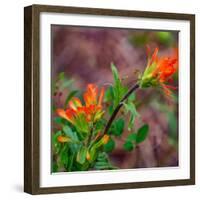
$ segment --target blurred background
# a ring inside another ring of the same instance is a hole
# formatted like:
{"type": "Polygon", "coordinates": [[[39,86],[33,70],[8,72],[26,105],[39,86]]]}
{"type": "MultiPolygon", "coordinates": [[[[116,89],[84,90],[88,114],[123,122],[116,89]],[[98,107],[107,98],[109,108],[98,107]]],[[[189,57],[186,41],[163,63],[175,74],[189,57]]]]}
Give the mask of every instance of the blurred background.
{"type": "MultiPolygon", "coordinates": [[[[159,47],[159,56],[169,56],[173,54],[174,49],[178,47],[178,32],[169,32],[145,30],[106,28],[78,27],[57,25],[52,25],[52,82],[54,82],[61,72],[65,72],[66,79],[64,84],[55,86],[62,92],[52,93],[52,98],[53,104],[57,107],[63,107],[66,95],[72,90],[76,89],[84,91],[88,83],[94,83],[101,87],[102,86],[106,87],[113,82],[110,66],[112,62],[116,65],[120,75],[126,85],[134,84],[139,72],[142,72],[146,66],[147,59],[146,46],[148,45],[153,53],[154,47],[159,47]]],[[[127,152],[123,150],[124,139],[127,137],[128,131],[124,131],[122,138],[116,139],[116,149],[110,154],[111,162],[118,167],[123,169],[130,168],[161,167],[174,166],[178,166],[178,90],[174,91],[173,100],[169,102],[160,91],[154,89],[138,90],[136,94],[138,100],[137,105],[137,110],[140,114],[135,123],[135,128],[139,127],[143,123],[148,123],[150,127],[149,137],[132,152],[127,152]]],[[[178,75],[176,73],[174,85],[178,86],[178,75]]]]}

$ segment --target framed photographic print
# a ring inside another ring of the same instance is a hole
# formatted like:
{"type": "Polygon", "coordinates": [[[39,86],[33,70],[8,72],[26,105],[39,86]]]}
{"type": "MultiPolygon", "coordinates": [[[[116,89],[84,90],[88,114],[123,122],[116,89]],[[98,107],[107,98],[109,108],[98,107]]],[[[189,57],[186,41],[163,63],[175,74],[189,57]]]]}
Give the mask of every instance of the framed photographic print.
{"type": "Polygon", "coordinates": [[[86,8],[39,5],[33,5],[25,8],[24,13],[24,53],[25,69],[24,89],[25,93],[24,164],[24,191],[33,194],[88,191],[133,188],[184,185],[195,184],[195,15],[186,14],[117,10],[86,8]]]}

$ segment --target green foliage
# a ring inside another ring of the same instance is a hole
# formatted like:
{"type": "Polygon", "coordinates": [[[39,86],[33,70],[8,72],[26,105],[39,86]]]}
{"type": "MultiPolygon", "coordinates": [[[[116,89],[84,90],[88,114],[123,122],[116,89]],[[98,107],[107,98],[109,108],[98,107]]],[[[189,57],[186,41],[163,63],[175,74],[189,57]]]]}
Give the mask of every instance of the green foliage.
{"type": "Polygon", "coordinates": [[[120,102],[124,95],[127,91],[127,88],[123,86],[121,80],[119,76],[118,71],[114,64],[112,62],[111,67],[111,68],[113,76],[114,81],[112,89],[113,97],[112,102],[113,100],[113,108],[117,108],[116,107],[120,102]]]}
{"type": "Polygon", "coordinates": [[[128,130],[130,131],[132,128],[134,124],[135,120],[135,119],[138,115],[135,105],[133,102],[129,101],[130,102],[124,103],[125,109],[128,114],[129,111],[129,117],[128,130]]]}
{"type": "Polygon", "coordinates": [[[105,102],[109,102],[113,100],[114,96],[113,91],[113,87],[111,86],[109,86],[105,92],[104,99],[105,102]]]}
{"type": "Polygon", "coordinates": [[[58,136],[62,135],[62,131],[58,131],[54,134],[53,134],[52,138],[53,144],[53,148],[56,154],[58,154],[60,152],[61,148],[61,142],[60,144],[57,140],[58,136]]]}
{"type": "Polygon", "coordinates": [[[136,142],[137,138],[137,133],[131,133],[133,134],[129,134],[127,138],[127,140],[132,142],[136,142]]]}
{"type": "Polygon", "coordinates": [[[115,147],[115,141],[111,138],[110,138],[107,144],[104,145],[104,149],[103,150],[108,153],[113,151],[113,150],[115,147]]]}
{"type": "Polygon", "coordinates": [[[100,152],[102,153],[99,153],[96,161],[94,167],[94,169],[98,170],[113,169],[118,169],[112,165],[109,160],[108,155],[104,152],[100,152]]]}
{"type": "Polygon", "coordinates": [[[93,141],[89,147],[89,152],[88,150],[90,157],[90,158],[89,162],[92,163],[96,160],[97,157],[99,152],[102,151],[103,148],[101,147],[103,147],[105,143],[104,144],[104,140],[101,136],[101,138],[94,142],[93,141]]]}
{"type": "Polygon", "coordinates": [[[67,168],[68,162],[68,148],[69,148],[67,144],[63,144],[60,154],[60,162],[61,166],[65,166],[63,167],[67,168]]]}
{"type": "Polygon", "coordinates": [[[64,125],[68,124],[67,120],[63,118],[59,117],[54,117],[54,119],[53,119],[55,123],[61,126],[64,125]]]}
{"type": "Polygon", "coordinates": [[[63,124],[64,119],[60,117],[55,117],[54,120],[55,123],[58,124],[63,124]]]}
{"type": "Polygon", "coordinates": [[[101,118],[101,119],[97,121],[94,125],[95,129],[93,131],[94,136],[95,135],[100,132],[102,132],[107,122],[105,119],[101,118]]]}
{"type": "Polygon", "coordinates": [[[81,146],[80,150],[78,151],[76,159],[78,163],[83,164],[86,160],[87,148],[85,146],[81,146]]]}
{"type": "Polygon", "coordinates": [[[70,154],[68,154],[69,160],[68,158],[68,162],[67,171],[72,171],[72,169],[75,164],[74,159],[75,161],[74,157],[75,159],[75,154],[77,153],[74,152],[70,152],[70,154]]]}
{"type": "Polygon", "coordinates": [[[76,117],[76,120],[75,125],[74,125],[77,130],[78,134],[79,134],[79,138],[84,139],[86,138],[84,137],[86,137],[88,133],[90,128],[88,123],[85,117],[83,116],[85,115],[78,115],[80,116],[76,117]]]}
{"type": "Polygon", "coordinates": [[[134,147],[132,142],[128,141],[126,141],[123,146],[126,151],[132,151],[134,147]]]}
{"type": "Polygon", "coordinates": [[[53,173],[58,172],[58,166],[56,162],[53,162],[52,167],[52,171],[53,173]]]}
{"type": "Polygon", "coordinates": [[[116,120],[112,123],[110,130],[109,128],[109,134],[111,134],[117,136],[121,136],[121,134],[122,134],[124,129],[125,123],[123,118],[120,118],[116,120]]]}
{"type": "Polygon", "coordinates": [[[144,125],[138,130],[137,134],[136,143],[140,143],[144,141],[148,135],[149,130],[149,126],[146,124],[144,125]]]}
{"type": "Polygon", "coordinates": [[[71,128],[67,125],[66,124],[63,128],[63,131],[67,137],[68,136],[73,142],[77,142],[78,141],[78,137],[75,131],[74,133],[71,128]]]}
{"type": "Polygon", "coordinates": [[[126,151],[132,151],[136,146],[138,144],[142,142],[146,139],[148,135],[149,127],[147,124],[145,124],[141,127],[140,127],[136,133],[132,133],[128,135],[125,142],[123,146],[126,151]]]}

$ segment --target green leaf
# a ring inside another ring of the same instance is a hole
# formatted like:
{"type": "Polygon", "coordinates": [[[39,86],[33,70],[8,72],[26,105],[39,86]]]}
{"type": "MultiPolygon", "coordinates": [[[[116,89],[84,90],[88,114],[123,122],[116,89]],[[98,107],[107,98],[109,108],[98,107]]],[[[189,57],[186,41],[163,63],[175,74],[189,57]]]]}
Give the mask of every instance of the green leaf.
{"type": "Polygon", "coordinates": [[[57,131],[54,135],[53,133],[52,139],[53,145],[53,149],[55,153],[56,154],[57,154],[61,151],[61,147],[62,147],[61,143],[58,142],[57,139],[58,136],[62,135],[62,131],[57,131]]]}
{"type": "Polygon", "coordinates": [[[116,108],[116,107],[120,102],[123,97],[127,91],[127,88],[123,86],[120,77],[119,79],[119,75],[117,69],[113,63],[111,63],[111,68],[113,76],[114,81],[113,88],[113,107],[116,108]]]}
{"type": "Polygon", "coordinates": [[[114,101],[113,100],[114,95],[113,92],[113,87],[112,86],[108,87],[109,88],[105,91],[104,100],[106,102],[114,101]]]}
{"type": "Polygon", "coordinates": [[[92,145],[90,148],[89,152],[90,156],[90,158],[89,162],[91,163],[97,158],[100,147],[102,147],[104,144],[103,138],[101,138],[101,139],[94,143],[92,145]]]}
{"type": "Polygon", "coordinates": [[[114,169],[117,169],[117,167],[113,166],[109,160],[108,155],[104,152],[100,153],[99,153],[97,157],[97,159],[95,163],[94,168],[97,170],[114,169]]]}
{"type": "Polygon", "coordinates": [[[95,124],[95,127],[93,133],[94,135],[103,130],[106,124],[106,120],[102,118],[103,119],[98,120],[95,124]]]}
{"type": "Polygon", "coordinates": [[[136,98],[134,91],[128,98],[128,102],[131,102],[135,100],[136,98]]]}
{"type": "Polygon", "coordinates": [[[115,84],[118,85],[122,82],[121,81],[119,77],[118,71],[116,67],[112,62],[111,64],[111,68],[114,80],[115,84]]]}
{"type": "Polygon", "coordinates": [[[65,134],[67,136],[73,140],[74,141],[79,141],[78,137],[76,133],[77,132],[73,132],[70,127],[66,125],[66,126],[63,127],[63,131],[65,134]]]}
{"type": "Polygon", "coordinates": [[[63,166],[65,166],[65,169],[67,167],[68,163],[68,148],[67,144],[65,144],[62,149],[60,153],[60,160],[63,166]]]}
{"type": "Polygon", "coordinates": [[[112,103],[108,108],[108,112],[111,116],[114,110],[114,107],[112,103]]]}
{"type": "Polygon", "coordinates": [[[70,92],[67,97],[65,101],[64,107],[66,108],[69,102],[72,98],[73,97],[78,93],[78,90],[74,90],[70,92]]]}
{"type": "Polygon", "coordinates": [[[86,159],[87,149],[86,147],[82,146],[77,154],[77,155],[76,159],[78,163],[83,164],[84,163],[86,159]]]}
{"type": "Polygon", "coordinates": [[[136,142],[137,144],[142,142],[146,139],[148,135],[149,127],[146,123],[145,125],[144,125],[139,129],[137,133],[137,137],[136,142]]]}
{"type": "Polygon", "coordinates": [[[54,117],[54,122],[58,124],[64,124],[65,123],[65,119],[64,119],[60,117],[54,117]]]}
{"type": "Polygon", "coordinates": [[[52,172],[54,173],[58,171],[58,166],[56,162],[53,162],[52,167],[52,172]]]}
{"type": "Polygon", "coordinates": [[[107,152],[112,152],[112,151],[115,147],[115,143],[113,139],[111,138],[110,138],[107,144],[104,145],[104,151],[107,152]]]}
{"type": "Polygon", "coordinates": [[[124,119],[120,118],[116,120],[112,123],[111,129],[110,127],[109,134],[111,134],[117,136],[121,136],[121,135],[123,132],[125,124],[124,119]]]}
{"type": "Polygon", "coordinates": [[[129,112],[129,117],[128,130],[131,130],[134,124],[136,116],[138,115],[135,105],[133,102],[127,102],[129,103],[124,103],[125,108],[126,112],[129,112]]]}
{"type": "Polygon", "coordinates": [[[90,128],[89,129],[89,124],[86,119],[84,115],[83,114],[79,114],[81,115],[76,116],[75,126],[77,130],[78,134],[79,132],[79,137],[83,139],[87,136],[88,133],[90,128]]]}
{"type": "Polygon", "coordinates": [[[53,134],[52,138],[54,144],[55,143],[57,142],[57,137],[61,135],[62,135],[62,131],[60,130],[58,131],[54,134],[53,134]]]}
{"type": "Polygon", "coordinates": [[[70,152],[69,156],[67,169],[68,171],[72,171],[73,165],[74,164],[75,152],[70,152]]]}
{"type": "Polygon", "coordinates": [[[88,171],[90,167],[90,163],[88,162],[86,162],[82,164],[76,162],[73,167],[74,167],[73,171],[88,171]]]}
{"type": "Polygon", "coordinates": [[[126,141],[123,146],[126,151],[132,151],[134,147],[132,143],[133,142],[127,141],[126,141]]]}
{"type": "Polygon", "coordinates": [[[127,141],[136,142],[137,138],[137,134],[135,133],[131,133],[133,134],[129,134],[127,138],[127,141]]]}

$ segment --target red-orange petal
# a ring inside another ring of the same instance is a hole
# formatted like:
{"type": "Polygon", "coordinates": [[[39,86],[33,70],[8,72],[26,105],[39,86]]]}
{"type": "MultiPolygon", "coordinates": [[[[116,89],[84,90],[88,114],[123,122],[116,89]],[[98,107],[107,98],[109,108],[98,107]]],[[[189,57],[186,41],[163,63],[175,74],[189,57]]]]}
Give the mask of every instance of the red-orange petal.
{"type": "Polygon", "coordinates": [[[157,56],[159,49],[156,47],[153,54],[149,65],[150,65],[155,61],[157,60],[157,56]]]}
{"type": "Polygon", "coordinates": [[[74,109],[72,110],[77,110],[78,107],[82,107],[82,104],[79,98],[75,97],[73,97],[69,102],[69,104],[68,104],[70,108],[74,109]]]}
{"type": "Polygon", "coordinates": [[[73,124],[74,124],[75,120],[76,111],[75,111],[72,109],[67,109],[66,112],[66,119],[73,124]]]}
{"type": "Polygon", "coordinates": [[[103,99],[105,90],[104,92],[104,88],[102,88],[100,94],[98,102],[98,105],[101,106],[103,99]]]}
{"type": "Polygon", "coordinates": [[[64,109],[57,109],[56,111],[59,116],[63,118],[67,119],[66,113],[64,109]]]}
{"type": "Polygon", "coordinates": [[[87,89],[85,93],[84,94],[84,99],[86,106],[97,104],[97,100],[98,88],[95,84],[88,84],[87,87],[87,89]]]}

